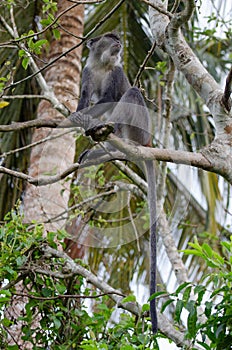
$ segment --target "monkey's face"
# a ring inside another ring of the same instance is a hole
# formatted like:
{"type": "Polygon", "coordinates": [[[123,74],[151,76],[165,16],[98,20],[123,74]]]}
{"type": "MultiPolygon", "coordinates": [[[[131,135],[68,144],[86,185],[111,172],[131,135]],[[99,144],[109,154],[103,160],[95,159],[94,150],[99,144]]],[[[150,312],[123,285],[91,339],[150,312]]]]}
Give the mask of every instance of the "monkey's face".
{"type": "Polygon", "coordinates": [[[94,59],[98,60],[99,61],[103,63],[101,64],[107,65],[109,64],[114,65],[120,62],[120,57],[122,49],[122,45],[118,36],[114,34],[110,33],[99,37],[92,39],[88,41],[87,45],[90,50],[90,55],[94,57],[94,59]]]}

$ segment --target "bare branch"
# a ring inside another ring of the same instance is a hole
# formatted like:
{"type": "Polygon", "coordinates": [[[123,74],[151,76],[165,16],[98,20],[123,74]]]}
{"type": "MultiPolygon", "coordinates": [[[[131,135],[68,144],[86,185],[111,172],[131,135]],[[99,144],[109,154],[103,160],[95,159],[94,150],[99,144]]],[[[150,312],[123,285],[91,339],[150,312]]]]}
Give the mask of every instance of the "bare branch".
{"type": "MultiPolygon", "coordinates": [[[[13,171],[4,167],[0,167],[0,173],[5,173],[9,175],[24,179],[36,186],[40,186],[54,183],[66,177],[79,168],[87,167],[87,166],[99,164],[105,161],[109,161],[113,159],[120,159],[132,161],[159,160],[172,163],[190,165],[201,169],[217,173],[227,179],[231,184],[232,182],[231,166],[230,165],[232,160],[227,155],[226,161],[218,157],[217,147],[212,146],[212,144],[207,148],[198,153],[176,150],[152,148],[128,144],[121,139],[112,134],[108,136],[108,141],[112,143],[120,152],[114,152],[113,155],[107,154],[99,159],[90,161],[83,164],[75,163],[62,173],[57,175],[37,178],[33,178],[17,171],[13,171]]],[[[216,142],[215,145],[219,145],[216,142]]]]}
{"type": "Polygon", "coordinates": [[[9,100],[14,99],[12,100],[17,99],[31,99],[35,98],[44,99],[50,101],[46,96],[42,95],[4,95],[0,97],[3,99],[11,99],[9,100]]]}
{"type": "Polygon", "coordinates": [[[43,176],[36,178],[34,178],[21,172],[16,171],[0,166],[0,173],[4,173],[9,175],[15,177],[25,180],[32,184],[36,186],[42,186],[50,184],[55,183],[65,178],[79,168],[79,163],[74,163],[63,172],[62,173],[51,176],[43,176]]]}
{"type": "Polygon", "coordinates": [[[55,216],[44,222],[39,222],[44,224],[56,221],[58,219],[69,219],[67,218],[69,217],[64,215],[67,214],[72,211],[82,207],[85,205],[94,201],[97,199],[108,196],[117,192],[116,189],[115,189],[104,192],[103,192],[91,197],[89,197],[81,202],[78,203],[72,206],[67,208],[67,209],[55,216]]]}
{"type": "MultiPolygon", "coordinates": [[[[65,126],[61,126],[62,122],[65,120],[62,116],[61,118],[47,119],[47,118],[32,120],[24,122],[15,122],[11,124],[7,125],[0,125],[0,131],[3,132],[17,131],[35,127],[36,128],[46,127],[53,128],[61,127],[63,128],[67,126],[63,125],[65,126]]],[[[68,128],[69,127],[73,126],[70,121],[68,128]]]]}
{"type": "Polygon", "coordinates": [[[136,86],[139,82],[140,77],[145,68],[146,65],[148,61],[152,56],[155,50],[156,46],[156,42],[154,42],[151,48],[148,52],[148,53],[145,58],[141,66],[140,67],[138,72],[135,78],[133,86],[136,86]]]}
{"type": "Polygon", "coordinates": [[[0,158],[4,158],[12,154],[20,152],[46,142],[49,141],[53,140],[65,135],[74,131],[76,131],[76,129],[71,129],[69,130],[56,135],[52,135],[44,138],[40,140],[27,145],[16,149],[11,150],[2,154],[0,154],[0,158]]]}
{"type": "Polygon", "coordinates": [[[173,14],[172,16],[172,13],[166,10],[165,9],[165,8],[160,6],[156,6],[156,5],[147,0],[140,0],[150,6],[157,11],[169,17],[170,18],[172,18],[173,14]]]}
{"type": "Polygon", "coordinates": [[[179,6],[180,2],[180,0],[175,0],[175,4],[174,2],[173,6],[171,10],[171,13],[175,13],[179,6]]]}
{"type": "Polygon", "coordinates": [[[196,6],[195,4],[195,0],[189,0],[185,2],[185,6],[184,10],[173,15],[173,16],[170,23],[170,27],[175,31],[179,28],[190,19],[194,11],[196,6]]]}
{"type": "Polygon", "coordinates": [[[102,293],[95,295],[79,295],[73,294],[75,295],[69,294],[61,294],[51,297],[45,297],[37,296],[32,294],[26,293],[17,293],[19,292],[12,293],[13,295],[25,297],[30,299],[41,300],[48,300],[67,299],[95,299],[104,296],[112,294],[117,294],[123,297],[125,297],[125,295],[121,293],[117,293],[116,291],[114,292],[102,293]]]}

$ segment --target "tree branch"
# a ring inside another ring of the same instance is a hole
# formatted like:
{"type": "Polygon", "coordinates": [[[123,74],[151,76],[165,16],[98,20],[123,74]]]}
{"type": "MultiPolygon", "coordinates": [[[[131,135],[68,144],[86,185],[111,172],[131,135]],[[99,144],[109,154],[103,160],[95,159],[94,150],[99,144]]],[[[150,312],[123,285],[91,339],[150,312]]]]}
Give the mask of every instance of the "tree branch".
{"type": "MultiPolygon", "coordinates": [[[[165,149],[152,148],[129,144],[125,142],[121,139],[111,133],[107,139],[114,147],[121,152],[113,152],[113,155],[108,154],[96,160],[89,161],[81,165],[77,163],[74,164],[62,173],[57,175],[37,178],[33,178],[22,173],[8,169],[2,166],[0,168],[0,172],[26,180],[36,186],[39,186],[53,183],[65,178],[80,167],[85,167],[98,164],[105,161],[109,161],[113,159],[120,159],[132,161],[159,160],[172,163],[193,166],[205,170],[217,173],[227,179],[232,184],[232,179],[231,164],[232,160],[229,152],[228,155],[224,147],[228,146],[217,142],[204,149],[203,149],[201,153],[194,153],[185,151],[165,149]],[[218,150],[219,147],[224,148],[221,150],[222,155],[219,159],[218,150]]],[[[70,127],[74,125],[67,120],[70,127]]],[[[59,127],[63,127],[61,123],[59,127]]],[[[51,125],[46,125],[51,127],[51,125]]]]}
{"type": "Polygon", "coordinates": [[[152,56],[155,50],[156,46],[156,42],[155,41],[152,45],[151,49],[148,52],[143,62],[140,66],[139,70],[135,78],[133,86],[136,86],[139,82],[140,77],[145,68],[146,65],[148,61],[152,56]]]}
{"type": "Polygon", "coordinates": [[[183,11],[179,12],[174,14],[170,22],[170,26],[175,32],[179,28],[190,19],[195,9],[195,0],[189,0],[185,2],[185,7],[183,11]]]}
{"type": "Polygon", "coordinates": [[[13,122],[12,124],[6,125],[0,125],[0,132],[18,131],[30,128],[39,128],[43,127],[54,128],[59,128],[70,127],[74,125],[70,122],[68,124],[68,120],[66,123],[61,126],[62,123],[65,119],[62,117],[58,118],[50,119],[45,118],[37,119],[24,122],[13,122]]]}
{"type": "MultiPolygon", "coordinates": [[[[49,100],[55,109],[56,109],[65,116],[68,116],[70,113],[68,109],[58,100],[54,92],[48,85],[35,62],[32,56],[27,50],[24,44],[22,43],[18,43],[18,45],[21,49],[25,51],[27,56],[29,59],[29,64],[36,77],[38,83],[43,92],[44,96],[49,100]]],[[[4,16],[0,16],[0,20],[3,25],[8,32],[14,39],[18,37],[18,33],[16,27],[14,23],[13,10],[11,10],[11,16],[13,25],[13,29],[10,27],[3,17],[4,16]]],[[[7,88],[17,85],[16,83],[12,83],[14,84],[10,84],[7,88]]]]}
{"type": "Polygon", "coordinates": [[[170,18],[172,18],[173,14],[165,9],[164,6],[158,6],[151,2],[147,0],[140,0],[150,6],[157,11],[165,15],[170,18]]]}
{"type": "MultiPolygon", "coordinates": [[[[179,13],[177,13],[170,20],[151,7],[150,8],[149,13],[152,33],[155,40],[160,49],[164,50],[172,59],[177,69],[183,73],[189,83],[206,103],[212,114],[214,119],[218,138],[225,142],[231,142],[232,124],[230,114],[223,109],[222,102],[221,104],[223,93],[220,87],[214,79],[204,67],[185,40],[180,30],[176,30],[179,28],[179,23],[177,20],[179,13]]],[[[195,9],[194,0],[190,0],[187,4],[183,15],[183,12],[180,13],[184,17],[180,17],[180,21],[186,21],[191,15],[191,11],[195,9]]],[[[160,3],[160,0],[149,0],[154,4],[160,3]]]]}

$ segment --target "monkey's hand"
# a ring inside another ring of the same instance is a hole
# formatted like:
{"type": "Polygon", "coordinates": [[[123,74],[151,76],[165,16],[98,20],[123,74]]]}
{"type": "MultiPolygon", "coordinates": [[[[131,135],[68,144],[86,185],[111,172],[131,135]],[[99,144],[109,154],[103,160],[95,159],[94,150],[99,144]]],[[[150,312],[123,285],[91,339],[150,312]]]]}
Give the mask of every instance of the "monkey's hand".
{"type": "Polygon", "coordinates": [[[85,130],[86,130],[91,127],[91,126],[93,119],[91,115],[82,113],[83,112],[78,111],[71,114],[68,118],[75,126],[81,127],[85,130]]]}
{"type": "Polygon", "coordinates": [[[107,123],[105,124],[99,124],[92,127],[85,132],[86,136],[91,136],[93,140],[97,142],[104,141],[105,141],[110,133],[114,132],[114,123],[107,123]]]}

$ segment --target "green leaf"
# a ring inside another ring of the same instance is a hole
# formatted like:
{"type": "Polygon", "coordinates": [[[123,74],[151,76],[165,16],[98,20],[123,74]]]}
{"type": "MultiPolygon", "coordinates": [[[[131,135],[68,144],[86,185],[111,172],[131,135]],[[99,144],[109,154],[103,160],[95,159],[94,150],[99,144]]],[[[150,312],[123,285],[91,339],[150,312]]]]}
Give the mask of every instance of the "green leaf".
{"type": "Polygon", "coordinates": [[[206,301],[205,304],[205,313],[206,317],[210,318],[209,317],[211,314],[211,312],[213,304],[214,303],[206,301]]]}
{"type": "Polygon", "coordinates": [[[121,302],[123,303],[130,302],[136,302],[136,297],[134,295],[130,295],[128,296],[124,298],[123,298],[121,302]]]}
{"type": "Polygon", "coordinates": [[[64,293],[67,289],[68,288],[64,285],[62,284],[58,284],[57,282],[56,287],[57,291],[61,294],[65,294],[64,293]]]}
{"type": "Polygon", "coordinates": [[[211,350],[211,347],[206,344],[207,343],[201,342],[198,341],[197,343],[207,350],[211,350]]]}
{"type": "Polygon", "coordinates": [[[45,40],[47,39],[40,39],[42,40],[38,40],[36,43],[35,41],[34,48],[40,48],[49,41],[45,40]]]}
{"type": "Polygon", "coordinates": [[[29,62],[30,58],[29,60],[29,57],[24,57],[22,61],[22,65],[25,70],[27,69],[29,62]]]}
{"type": "Polygon", "coordinates": [[[19,58],[20,57],[24,57],[26,55],[26,51],[24,50],[19,50],[18,53],[19,58]]]}
{"type": "Polygon", "coordinates": [[[165,295],[164,294],[166,295],[168,293],[164,291],[160,291],[155,293],[154,293],[149,297],[148,301],[150,301],[156,298],[161,295],[165,295]]]}
{"type": "Polygon", "coordinates": [[[8,318],[4,317],[1,321],[1,322],[4,327],[8,327],[13,324],[13,321],[9,320],[8,318]]]}
{"type": "Polygon", "coordinates": [[[142,307],[142,311],[143,313],[149,311],[150,310],[150,306],[147,302],[146,304],[143,304],[142,307]]]}
{"type": "Polygon", "coordinates": [[[3,295],[11,297],[12,295],[10,291],[11,290],[0,290],[0,295],[3,295]]]}
{"type": "Polygon", "coordinates": [[[163,313],[163,312],[166,308],[166,307],[175,301],[174,299],[170,299],[168,300],[164,303],[163,304],[161,308],[161,313],[163,313]]]}
{"type": "Polygon", "coordinates": [[[58,329],[61,327],[61,323],[59,319],[54,316],[52,316],[52,319],[54,323],[55,328],[58,329]]]}
{"type": "Polygon", "coordinates": [[[48,288],[42,288],[42,295],[45,297],[51,297],[52,295],[52,290],[48,288]]]}
{"type": "Polygon", "coordinates": [[[178,323],[180,321],[180,317],[182,310],[184,306],[184,302],[183,301],[179,299],[177,302],[175,312],[175,319],[178,323]]]}
{"type": "Polygon", "coordinates": [[[200,305],[202,301],[204,295],[206,291],[205,287],[201,285],[197,286],[194,289],[194,294],[198,294],[198,297],[197,301],[198,305],[200,305]]]}
{"type": "Polygon", "coordinates": [[[208,244],[204,243],[202,246],[203,249],[210,258],[213,256],[213,252],[211,248],[208,244]]]}
{"type": "Polygon", "coordinates": [[[196,308],[194,307],[190,312],[187,320],[188,332],[191,337],[195,337],[196,333],[197,314],[196,308]]]}
{"type": "Polygon", "coordinates": [[[225,241],[220,243],[222,244],[221,245],[223,246],[230,252],[232,248],[231,244],[225,241]]]}
{"type": "Polygon", "coordinates": [[[56,40],[60,40],[61,35],[59,30],[57,29],[53,29],[52,31],[54,36],[56,40]]]}
{"type": "Polygon", "coordinates": [[[189,282],[185,282],[179,286],[176,290],[174,294],[174,295],[178,295],[182,289],[183,289],[191,283],[189,282]]]}
{"type": "Polygon", "coordinates": [[[193,250],[187,249],[183,250],[180,250],[180,252],[183,252],[188,255],[192,255],[199,256],[203,257],[203,255],[200,251],[192,249],[193,250]]]}
{"type": "Polygon", "coordinates": [[[192,288],[192,286],[188,286],[190,287],[187,287],[183,294],[183,301],[187,302],[189,299],[192,288]]]}

